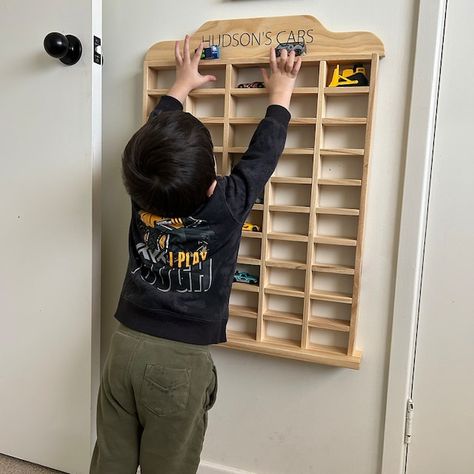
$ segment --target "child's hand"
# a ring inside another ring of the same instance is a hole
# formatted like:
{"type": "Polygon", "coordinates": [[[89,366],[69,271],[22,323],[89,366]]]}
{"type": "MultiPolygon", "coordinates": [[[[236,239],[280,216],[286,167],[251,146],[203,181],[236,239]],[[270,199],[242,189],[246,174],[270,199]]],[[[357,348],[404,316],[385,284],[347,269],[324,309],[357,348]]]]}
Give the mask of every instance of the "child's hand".
{"type": "Polygon", "coordinates": [[[176,77],[175,82],[167,94],[179,100],[183,103],[190,91],[210,81],[215,81],[216,77],[212,75],[201,75],[198,70],[198,66],[203,48],[203,44],[202,41],[191,59],[190,57],[189,42],[189,35],[186,35],[184,42],[184,48],[183,55],[181,55],[179,44],[179,40],[175,43],[176,77]]]}
{"type": "Polygon", "coordinates": [[[265,69],[261,69],[265,85],[268,90],[269,96],[269,104],[275,104],[280,105],[288,109],[295,84],[297,75],[301,66],[301,57],[299,56],[295,59],[295,52],[291,51],[288,55],[287,49],[283,49],[280,56],[277,61],[275,49],[271,47],[270,52],[270,77],[265,69]]]}

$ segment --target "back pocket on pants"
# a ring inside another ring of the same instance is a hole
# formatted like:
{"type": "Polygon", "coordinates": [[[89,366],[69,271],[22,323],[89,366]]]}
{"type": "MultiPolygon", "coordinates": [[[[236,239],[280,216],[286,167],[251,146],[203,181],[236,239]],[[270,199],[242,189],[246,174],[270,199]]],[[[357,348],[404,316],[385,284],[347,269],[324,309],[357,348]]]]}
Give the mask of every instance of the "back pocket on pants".
{"type": "Polygon", "coordinates": [[[191,369],[166,367],[159,364],[147,364],[146,367],[140,395],[141,403],[149,410],[158,416],[169,416],[174,415],[186,409],[188,402],[190,389],[191,369]]]}

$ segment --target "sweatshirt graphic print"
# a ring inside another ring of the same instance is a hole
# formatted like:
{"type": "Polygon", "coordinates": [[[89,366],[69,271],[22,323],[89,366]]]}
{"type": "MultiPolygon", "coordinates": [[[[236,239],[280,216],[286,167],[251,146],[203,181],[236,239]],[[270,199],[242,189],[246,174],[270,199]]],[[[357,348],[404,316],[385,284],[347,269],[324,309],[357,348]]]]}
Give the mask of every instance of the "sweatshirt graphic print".
{"type": "Polygon", "coordinates": [[[140,259],[139,265],[132,270],[132,274],[139,273],[143,281],[147,283],[160,292],[176,291],[181,293],[188,292],[199,293],[208,291],[212,284],[212,258],[208,258],[209,245],[215,234],[204,219],[197,219],[193,217],[175,218],[164,218],[141,210],[139,214],[140,219],[138,225],[142,241],[136,243],[136,249],[140,259]]]}

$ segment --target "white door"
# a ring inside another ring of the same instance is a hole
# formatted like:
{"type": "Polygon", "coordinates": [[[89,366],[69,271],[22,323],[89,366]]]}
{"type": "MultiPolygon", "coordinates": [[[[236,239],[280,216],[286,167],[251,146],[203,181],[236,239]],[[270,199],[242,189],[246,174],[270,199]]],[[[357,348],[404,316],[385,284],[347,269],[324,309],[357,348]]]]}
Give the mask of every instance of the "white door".
{"type": "Polygon", "coordinates": [[[414,403],[412,439],[407,452],[406,473],[411,474],[473,474],[474,468],[474,309],[472,299],[474,288],[474,154],[473,150],[474,114],[474,89],[469,81],[474,75],[472,20],[474,16],[474,6],[470,0],[448,1],[438,103],[425,248],[413,377],[412,398],[414,403]]]}
{"type": "Polygon", "coordinates": [[[99,230],[100,130],[100,94],[101,66],[93,62],[93,36],[101,36],[101,2],[86,0],[67,1],[1,0],[0,5],[0,154],[1,158],[0,189],[0,452],[71,473],[87,473],[93,439],[96,396],[99,374],[99,325],[98,314],[100,238],[99,230]],[[44,37],[51,32],[76,35],[82,43],[82,56],[76,65],[68,66],[47,55],[43,47],[44,37]]]}

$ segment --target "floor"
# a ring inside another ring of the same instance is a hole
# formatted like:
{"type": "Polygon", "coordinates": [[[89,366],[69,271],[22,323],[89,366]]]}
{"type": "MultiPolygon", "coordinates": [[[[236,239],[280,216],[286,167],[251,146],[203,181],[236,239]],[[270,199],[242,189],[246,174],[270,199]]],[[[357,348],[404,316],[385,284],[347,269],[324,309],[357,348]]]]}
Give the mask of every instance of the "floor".
{"type": "Polygon", "coordinates": [[[0,473],[3,474],[60,474],[62,471],[57,471],[24,461],[14,458],[0,454],[0,473]]]}
{"type": "MultiPolygon", "coordinates": [[[[0,474],[68,474],[61,471],[55,470],[34,464],[21,460],[1,454],[0,455],[0,474]]],[[[139,467],[136,474],[140,474],[140,469],[139,467]]]]}

